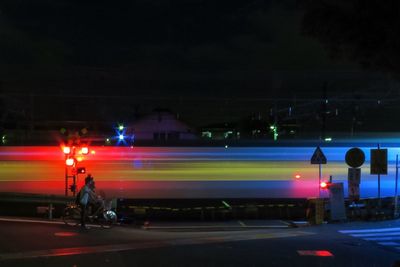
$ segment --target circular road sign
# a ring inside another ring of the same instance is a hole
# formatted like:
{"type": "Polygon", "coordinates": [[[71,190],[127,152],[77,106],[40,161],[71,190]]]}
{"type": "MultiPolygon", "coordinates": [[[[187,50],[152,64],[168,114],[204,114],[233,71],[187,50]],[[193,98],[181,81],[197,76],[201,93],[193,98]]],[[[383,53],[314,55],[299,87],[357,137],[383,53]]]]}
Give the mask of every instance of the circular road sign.
{"type": "Polygon", "coordinates": [[[356,168],[360,167],[365,161],[365,155],[363,151],[359,148],[352,148],[346,152],[345,159],[346,163],[351,167],[356,168]]]}

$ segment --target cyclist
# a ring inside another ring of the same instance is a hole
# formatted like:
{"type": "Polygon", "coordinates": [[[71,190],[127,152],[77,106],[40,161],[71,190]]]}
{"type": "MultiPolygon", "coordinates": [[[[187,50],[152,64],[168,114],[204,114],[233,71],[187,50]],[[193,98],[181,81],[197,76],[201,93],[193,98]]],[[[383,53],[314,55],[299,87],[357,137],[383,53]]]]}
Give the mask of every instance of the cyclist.
{"type": "Polygon", "coordinates": [[[88,228],[85,223],[85,215],[87,211],[87,207],[90,202],[96,202],[97,197],[93,190],[92,189],[94,185],[94,181],[92,176],[89,173],[88,175],[85,179],[85,186],[83,186],[80,192],[80,196],[81,214],[81,228],[84,229],[88,229],[88,228]]]}

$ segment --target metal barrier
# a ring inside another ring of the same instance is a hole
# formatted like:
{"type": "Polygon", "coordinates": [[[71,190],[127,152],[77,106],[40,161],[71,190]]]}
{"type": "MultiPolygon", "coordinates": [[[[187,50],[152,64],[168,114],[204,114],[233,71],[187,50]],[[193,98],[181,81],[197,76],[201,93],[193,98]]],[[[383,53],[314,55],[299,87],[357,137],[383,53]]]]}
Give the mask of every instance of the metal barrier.
{"type": "Polygon", "coordinates": [[[118,199],[118,211],[122,217],[129,217],[137,219],[179,219],[212,220],[241,219],[304,219],[306,213],[307,199],[173,199],[153,199],[149,200],[141,199],[118,199]]]}
{"type": "Polygon", "coordinates": [[[27,204],[31,205],[32,204],[36,206],[36,213],[41,214],[46,214],[49,219],[53,219],[53,213],[55,209],[55,205],[66,205],[66,203],[74,201],[74,197],[68,197],[56,195],[29,194],[21,193],[8,193],[0,192],[0,203],[4,204],[7,203],[11,205],[8,205],[9,209],[15,208],[15,203],[23,204],[23,205],[27,204]]]}

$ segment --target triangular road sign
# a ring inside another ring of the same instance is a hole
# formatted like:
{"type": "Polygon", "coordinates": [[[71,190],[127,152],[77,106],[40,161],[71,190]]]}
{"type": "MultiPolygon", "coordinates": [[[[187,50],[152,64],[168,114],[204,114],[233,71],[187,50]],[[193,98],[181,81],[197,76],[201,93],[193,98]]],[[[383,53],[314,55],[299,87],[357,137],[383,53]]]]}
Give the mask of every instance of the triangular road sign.
{"type": "Polygon", "coordinates": [[[327,159],[319,146],[315,149],[315,150],[311,158],[311,164],[325,164],[327,163],[327,159]]]}

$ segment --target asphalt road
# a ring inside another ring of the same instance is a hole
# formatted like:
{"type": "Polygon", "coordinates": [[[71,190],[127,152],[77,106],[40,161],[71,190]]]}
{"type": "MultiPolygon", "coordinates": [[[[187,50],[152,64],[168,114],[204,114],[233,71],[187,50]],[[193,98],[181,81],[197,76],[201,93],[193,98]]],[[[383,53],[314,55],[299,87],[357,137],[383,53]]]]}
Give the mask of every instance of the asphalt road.
{"type": "MultiPolygon", "coordinates": [[[[18,222],[0,221],[0,266],[67,266],[71,267],[86,266],[247,266],[372,266],[380,267],[392,266],[395,261],[400,259],[400,221],[348,223],[296,228],[275,227],[262,229],[248,228],[239,231],[224,227],[209,229],[197,227],[187,228],[182,224],[170,230],[166,227],[155,230],[146,230],[129,226],[118,226],[108,230],[97,228],[81,231],[77,228],[55,223],[18,222]]],[[[165,226],[174,226],[170,223],[165,226]]]]}

